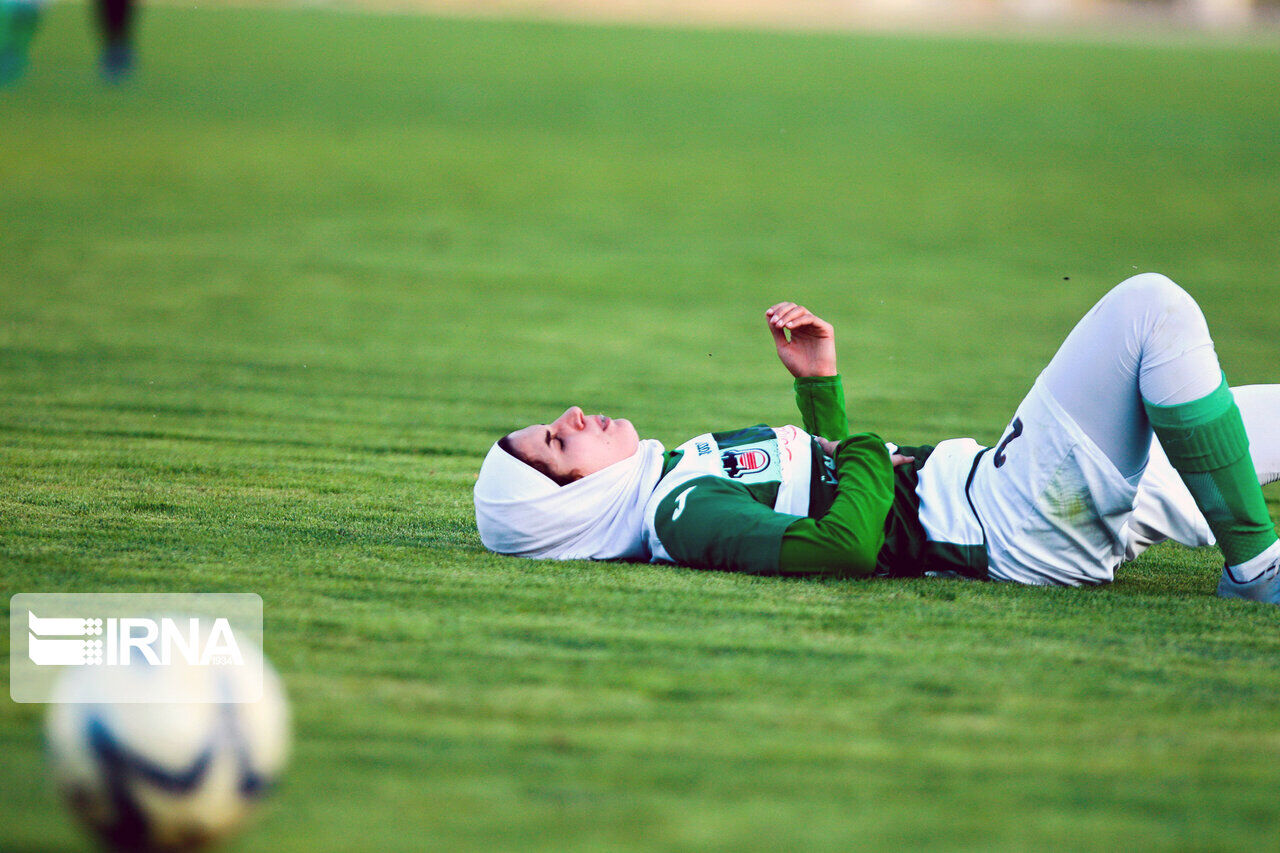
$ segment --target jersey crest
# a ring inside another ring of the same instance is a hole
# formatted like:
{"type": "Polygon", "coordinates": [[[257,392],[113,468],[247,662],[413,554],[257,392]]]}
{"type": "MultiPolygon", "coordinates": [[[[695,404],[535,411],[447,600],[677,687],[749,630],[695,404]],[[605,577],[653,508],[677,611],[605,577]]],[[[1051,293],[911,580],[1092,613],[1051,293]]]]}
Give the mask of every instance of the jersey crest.
{"type": "Polygon", "coordinates": [[[717,450],[722,476],[748,484],[784,480],[782,453],[784,448],[780,446],[778,431],[763,425],[738,430],[712,433],[711,437],[717,450]]]}
{"type": "Polygon", "coordinates": [[[769,452],[761,447],[744,450],[727,450],[721,454],[721,460],[725,473],[729,478],[737,479],[767,470],[772,462],[769,452]]]}

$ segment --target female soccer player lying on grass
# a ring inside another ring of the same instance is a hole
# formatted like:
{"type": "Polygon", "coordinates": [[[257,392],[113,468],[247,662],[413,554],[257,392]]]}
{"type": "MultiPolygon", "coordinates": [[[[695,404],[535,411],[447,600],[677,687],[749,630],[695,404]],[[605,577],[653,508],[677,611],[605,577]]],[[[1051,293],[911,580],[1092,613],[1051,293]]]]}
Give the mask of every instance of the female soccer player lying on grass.
{"type": "Polygon", "coordinates": [[[784,301],[765,312],[780,358],[793,375],[804,428],[759,426],[700,435],[669,452],[654,440],[640,440],[631,423],[571,408],[553,422],[523,428],[498,440],[483,462],[474,493],[479,532],[486,547],[500,553],[540,558],[649,559],[695,567],[760,573],[907,576],[942,573],[1029,584],[1083,585],[1112,581],[1117,566],[1159,540],[1172,539],[1190,546],[1218,544],[1226,557],[1218,594],[1280,604],[1280,546],[1259,484],[1280,479],[1280,384],[1231,390],[1225,382],[1202,312],[1190,296],[1164,276],[1143,273],[1114,288],[1076,326],[1027,395],[997,445],[986,449],[970,439],[945,440],[935,447],[898,448],[869,433],[849,435],[831,325],[800,306],[784,301]]]}

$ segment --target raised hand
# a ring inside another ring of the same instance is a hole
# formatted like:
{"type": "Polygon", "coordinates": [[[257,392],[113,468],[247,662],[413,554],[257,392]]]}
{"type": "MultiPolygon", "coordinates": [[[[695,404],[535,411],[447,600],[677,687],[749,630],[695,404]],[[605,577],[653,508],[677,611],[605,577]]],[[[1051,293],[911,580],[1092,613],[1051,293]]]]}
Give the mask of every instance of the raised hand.
{"type": "Polygon", "coordinates": [[[765,314],[780,359],[794,377],[833,376],[837,373],[836,352],[832,325],[813,314],[804,307],[792,302],[781,302],[768,309],[765,314]]]}

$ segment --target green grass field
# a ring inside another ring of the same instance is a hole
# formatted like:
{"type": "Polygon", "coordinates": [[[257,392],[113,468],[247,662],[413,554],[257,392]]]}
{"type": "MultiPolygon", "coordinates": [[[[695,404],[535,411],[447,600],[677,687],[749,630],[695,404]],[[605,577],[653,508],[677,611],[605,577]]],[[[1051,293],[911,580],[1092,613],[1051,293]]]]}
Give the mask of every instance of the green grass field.
{"type": "MultiPolygon", "coordinates": [[[[964,434],[992,442],[1073,321],[1110,286],[1139,269],[1166,271],[1202,301],[1233,384],[1280,380],[1280,41],[1121,43],[695,32],[464,22],[306,10],[145,9],[137,83],[115,91],[98,85],[87,9],[58,4],[44,22],[27,80],[0,93],[0,592],[256,591],[265,599],[266,649],[292,691],[295,757],[278,796],[234,851],[947,848],[1257,850],[1274,846],[1280,818],[1280,612],[1215,599],[1216,553],[1158,547],[1101,590],[1051,590],[939,581],[796,581],[630,565],[514,561],[485,553],[475,531],[469,495],[483,451],[499,434],[576,404],[622,416],[669,446],[704,430],[798,419],[761,316],[775,299],[801,300],[835,322],[854,425],[908,445],[964,434]]],[[[41,766],[40,707],[0,701],[0,850],[24,853],[90,849],[66,819],[41,766]]]]}

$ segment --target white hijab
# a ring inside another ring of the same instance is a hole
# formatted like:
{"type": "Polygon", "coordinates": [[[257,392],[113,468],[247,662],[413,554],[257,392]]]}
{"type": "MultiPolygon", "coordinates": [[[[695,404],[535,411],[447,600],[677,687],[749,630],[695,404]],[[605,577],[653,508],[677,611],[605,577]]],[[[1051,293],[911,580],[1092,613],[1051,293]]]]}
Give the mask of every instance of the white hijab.
{"type": "Polygon", "coordinates": [[[642,440],[634,455],[576,481],[562,486],[494,444],[483,463],[474,490],[477,526],[484,546],[498,553],[534,558],[567,559],[642,559],[647,557],[643,532],[644,506],[661,476],[663,447],[657,440],[642,440]]]}

